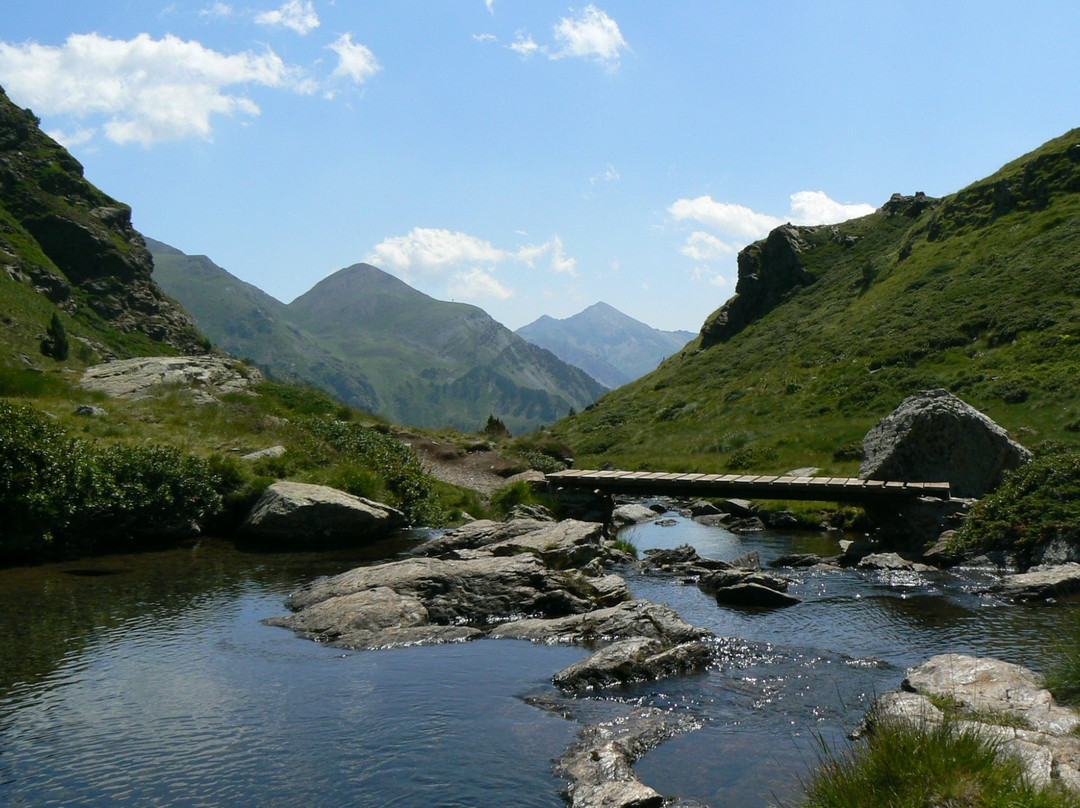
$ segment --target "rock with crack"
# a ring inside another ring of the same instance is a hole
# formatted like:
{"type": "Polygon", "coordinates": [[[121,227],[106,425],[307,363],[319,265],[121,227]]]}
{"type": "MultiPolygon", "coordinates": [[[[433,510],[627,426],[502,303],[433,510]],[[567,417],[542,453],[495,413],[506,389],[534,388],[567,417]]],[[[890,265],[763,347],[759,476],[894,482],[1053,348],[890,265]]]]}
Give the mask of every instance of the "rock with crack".
{"type": "Polygon", "coordinates": [[[362,568],[315,581],[291,594],[285,604],[297,614],[270,619],[266,623],[294,630],[300,636],[355,648],[381,648],[401,645],[471,639],[484,635],[491,625],[528,615],[555,617],[585,613],[602,603],[628,594],[604,578],[594,579],[572,571],[558,571],[547,568],[540,559],[528,554],[505,557],[482,556],[468,560],[415,558],[362,568]]]}
{"type": "Polygon", "coordinates": [[[446,532],[442,535],[420,545],[413,549],[412,554],[420,556],[452,556],[460,551],[478,549],[526,534],[550,526],[550,521],[531,518],[519,518],[500,522],[489,520],[478,520],[446,532]]]}
{"type": "Polygon", "coordinates": [[[991,589],[994,593],[1009,599],[1026,602],[1043,601],[1080,594],[1080,564],[1069,563],[1060,565],[1034,568],[1024,573],[1007,576],[991,589]]]}

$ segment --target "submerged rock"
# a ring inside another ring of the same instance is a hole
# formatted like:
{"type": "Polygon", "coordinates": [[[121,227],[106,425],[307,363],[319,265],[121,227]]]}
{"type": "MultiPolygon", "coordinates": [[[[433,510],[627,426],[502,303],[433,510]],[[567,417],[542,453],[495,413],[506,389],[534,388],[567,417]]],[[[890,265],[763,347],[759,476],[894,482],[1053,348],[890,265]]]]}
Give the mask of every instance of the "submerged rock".
{"type": "Polygon", "coordinates": [[[655,708],[639,708],[616,720],[590,725],[580,731],[578,742],[556,761],[556,773],[569,781],[565,796],[571,808],[657,808],[665,804],[664,797],[641,782],[632,767],[645,753],[678,734],[700,728],[699,722],[683,714],[676,714],[655,708]]]}
{"type": "Polygon", "coordinates": [[[313,543],[326,544],[359,543],[381,537],[404,526],[406,521],[403,513],[387,505],[351,495],[330,487],[283,481],[278,481],[267,488],[241,526],[243,532],[262,539],[285,543],[309,544],[313,543]]]}

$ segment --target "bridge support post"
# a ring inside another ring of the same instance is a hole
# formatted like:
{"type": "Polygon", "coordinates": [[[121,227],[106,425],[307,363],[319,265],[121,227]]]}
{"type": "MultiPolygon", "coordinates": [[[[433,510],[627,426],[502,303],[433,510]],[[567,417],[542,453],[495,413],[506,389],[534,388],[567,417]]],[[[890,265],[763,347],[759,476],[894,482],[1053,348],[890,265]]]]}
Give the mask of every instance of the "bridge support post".
{"type": "Polygon", "coordinates": [[[602,523],[610,530],[614,508],[614,499],[612,495],[601,491],[552,485],[549,490],[556,501],[560,517],[602,523]]]}

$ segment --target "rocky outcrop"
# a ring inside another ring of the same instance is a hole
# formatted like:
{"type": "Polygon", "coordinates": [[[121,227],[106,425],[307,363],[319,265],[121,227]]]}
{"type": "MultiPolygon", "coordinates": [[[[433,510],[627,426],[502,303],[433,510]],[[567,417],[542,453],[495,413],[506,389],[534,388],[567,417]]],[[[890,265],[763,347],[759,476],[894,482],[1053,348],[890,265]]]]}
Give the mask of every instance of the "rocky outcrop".
{"type": "Polygon", "coordinates": [[[1041,786],[1055,783],[1080,796],[1080,737],[1075,734],[1080,725],[1080,713],[1057,704],[1037,674],[1021,666],[992,659],[944,653],[909,671],[902,685],[904,692],[889,694],[879,699],[871,718],[872,722],[901,721],[923,727],[938,725],[947,720],[958,731],[971,731],[999,746],[1000,752],[1016,756],[1023,764],[1029,782],[1041,786]],[[948,717],[930,699],[946,700],[951,707],[948,717]]]}
{"type": "Polygon", "coordinates": [[[637,503],[629,503],[615,508],[612,514],[612,520],[616,526],[627,526],[656,519],[657,515],[656,512],[645,506],[637,503]]]}
{"type": "Polygon", "coordinates": [[[5,227],[0,234],[0,256],[10,277],[25,280],[49,300],[71,312],[83,301],[114,328],[127,332],[140,332],[155,340],[188,353],[205,353],[207,346],[190,316],[152,281],[153,261],[142,237],[132,226],[130,208],[107,196],[84,179],[82,166],[65,149],[41,131],[38,120],[30,111],[17,108],[0,89],[0,212],[6,211],[17,227],[5,227]],[[76,302],[72,286],[84,294],[76,302]]]}
{"type": "Polygon", "coordinates": [[[268,621],[272,625],[290,628],[301,636],[353,648],[382,648],[405,644],[444,642],[448,635],[454,639],[471,639],[486,634],[493,625],[527,615],[537,614],[555,616],[588,612],[597,605],[598,591],[585,575],[553,571],[529,553],[505,558],[486,556],[463,560],[417,558],[360,568],[330,578],[320,579],[290,595],[286,604],[298,613],[268,621]],[[397,629],[406,629],[407,643],[402,643],[397,629]]]}
{"type": "Polygon", "coordinates": [[[734,296],[705,321],[701,331],[701,340],[703,349],[728,340],[752,322],[762,317],[782,302],[791,290],[813,283],[813,277],[803,269],[801,256],[809,247],[803,235],[814,230],[786,224],[773,230],[766,239],[754,243],[743,249],[738,256],[738,279],[734,296]]]}
{"type": "Polygon", "coordinates": [[[350,544],[359,544],[379,538],[405,525],[404,513],[385,505],[324,486],[282,481],[269,485],[241,526],[243,532],[263,540],[300,546],[350,544]]]}
{"type": "Polygon", "coordinates": [[[1045,601],[1080,594],[1080,564],[1074,563],[1037,567],[1023,573],[1007,576],[991,589],[995,594],[1008,599],[1025,602],[1045,601]]]}
{"type": "Polygon", "coordinates": [[[949,481],[954,498],[980,498],[995,488],[1006,471],[1017,468],[1031,459],[1031,453],[1010,438],[1004,430],[985,415],[942,388],[918,393],[907,398],[889,415],[872,428],[863,439],[865,458],[860,469],[861,479],[934,482],[949,481]]]}
{"type": "Polygon", "coordinates": [[[206,355],[200,356],[142,357],[108,362],[87,368],[82,375],[79,385],[86,389],[101,392],[113,397],[135,400],[150,398],[178,387],[190,389],[197,399],[207,402],[214,401],[217,395],[248,390],[250,386],[263,380],[260,370],[228,358],[206,355]]]}

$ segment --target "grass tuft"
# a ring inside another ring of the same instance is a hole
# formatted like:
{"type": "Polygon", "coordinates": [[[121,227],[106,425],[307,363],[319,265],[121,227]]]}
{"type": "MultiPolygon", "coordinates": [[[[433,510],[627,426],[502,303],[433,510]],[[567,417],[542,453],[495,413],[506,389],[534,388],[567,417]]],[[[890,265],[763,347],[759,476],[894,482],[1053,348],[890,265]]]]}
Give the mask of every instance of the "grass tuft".
{"type": "Polygon", "coordinates": [[[956,808],[1064,808],[1075,805],[1075,798],[1055,788],[1036,788],[1026,781],[1021,763],[1016,759],[1002,753],[999,745],[980,738],[975,732],[959,729],[949,721],[928,728],[897,721],[886,721],[878,724],[866,740],[845,750],[834,750],[821,740],[820,765],[805,785],[801,808],[929,808],[933,806],[956,808]]]}

